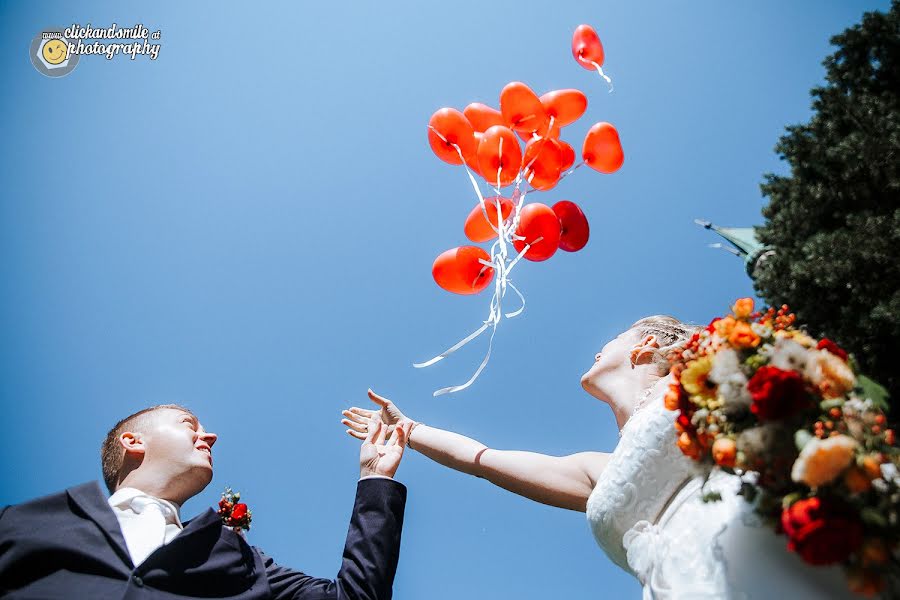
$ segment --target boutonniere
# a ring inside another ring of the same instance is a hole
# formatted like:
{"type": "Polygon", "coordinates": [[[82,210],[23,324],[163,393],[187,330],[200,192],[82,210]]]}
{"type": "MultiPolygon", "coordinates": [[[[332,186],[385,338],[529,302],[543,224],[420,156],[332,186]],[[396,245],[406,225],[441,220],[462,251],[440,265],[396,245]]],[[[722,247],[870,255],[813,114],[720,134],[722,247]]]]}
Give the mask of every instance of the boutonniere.
{"type": "Polygon", "coordinates": [[[249,531],[252,518],[252,513],[248,508],[247,504],[240,502],[240,493],[233,491],[230,487],[226,487],[221,499],[218,505],[219,507],[218,513],[222,519],[225,526],[232,528],[236,533],[240,534],[244,531],[249,531]]]}

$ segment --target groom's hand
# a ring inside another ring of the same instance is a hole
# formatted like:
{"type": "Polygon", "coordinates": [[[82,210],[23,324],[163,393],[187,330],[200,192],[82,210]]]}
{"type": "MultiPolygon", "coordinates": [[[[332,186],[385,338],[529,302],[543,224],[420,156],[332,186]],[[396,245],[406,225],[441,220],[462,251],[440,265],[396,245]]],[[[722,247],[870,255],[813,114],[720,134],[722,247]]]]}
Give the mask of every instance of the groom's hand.
{"type": "Polygon", "coordinates": [[[408,426],[397,427],[390,439],[386,442],[388,426],[376,417],[372,417],[366,424],[368,430],[360,449],[360,478],[375,475],[393,478],[402,458],[408,435],[408,426]]]}

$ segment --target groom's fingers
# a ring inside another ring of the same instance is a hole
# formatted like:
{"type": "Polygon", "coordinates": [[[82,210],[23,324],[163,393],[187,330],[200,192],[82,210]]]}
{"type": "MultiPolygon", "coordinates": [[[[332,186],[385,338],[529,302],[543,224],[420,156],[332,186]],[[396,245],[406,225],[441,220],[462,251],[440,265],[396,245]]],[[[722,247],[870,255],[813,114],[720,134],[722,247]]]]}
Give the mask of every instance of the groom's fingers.
{"type": "Polygon", "coordinates": [[[377,423],[377,430],[378,430],[373,443],[377,445],[383,445],[387,435],[388,426],[383,424],[380,420],[373,419],[369,425],[370,431],[373,426],[372,423],[377,423]]]}
{"type": "Polygon", "coordinates": [[[380,420],[371,419],[368,423],[368,432],[365,441],[369,443],[376,443],[377,436],[382,432],[382,425],[380,420]]]}
{"type": "Polygon", "coordinates": [[[391,440],[392,444],[400,447],[401,449],[405,447],[407,442],[407,433],[404,427],[397,427],[395,430],[395,434],[391,440]]]}

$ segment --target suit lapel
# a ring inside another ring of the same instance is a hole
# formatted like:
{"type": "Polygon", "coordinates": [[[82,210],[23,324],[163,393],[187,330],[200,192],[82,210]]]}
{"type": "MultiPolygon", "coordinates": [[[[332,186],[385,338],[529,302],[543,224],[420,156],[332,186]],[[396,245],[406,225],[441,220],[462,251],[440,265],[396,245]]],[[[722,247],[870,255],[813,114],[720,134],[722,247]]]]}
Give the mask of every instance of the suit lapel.
{"type": "Polygon", "coordinates": [[[67,493],[71,499],[89,518],[95,522],[104,534],[115,552],[130,568],[134,567],[129,553],[118,521],[104,494],[100,489],[98,483],[95,481],[67,489],[67,493]]]}

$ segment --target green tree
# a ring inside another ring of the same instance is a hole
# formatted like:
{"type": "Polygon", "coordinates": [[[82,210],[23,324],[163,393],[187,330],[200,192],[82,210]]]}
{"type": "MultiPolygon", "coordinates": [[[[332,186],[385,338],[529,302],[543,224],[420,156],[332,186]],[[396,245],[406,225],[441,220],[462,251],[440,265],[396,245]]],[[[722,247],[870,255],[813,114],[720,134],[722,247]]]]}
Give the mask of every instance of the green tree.
{"type": "Polygon", "coordinates": [[[856,356],[862,371],[888,388],[895,404],[900,394],[900,283],[900,97],[900,0],[894,0],[889,11],[864,13],[862,22],[831,38],[838,51],[825,59],[826,84],[811,90],[814,114],[807,124],[789,126],[775,149],[790,166],[789,176],[767,174],[761,188],[769,203],[762,212],[767,222],[756,230],[760,241],[776,252],[764,260],[757,272],[756,289],[772,305],[789,304],[812,334],[831,338],[856,356]]]}

